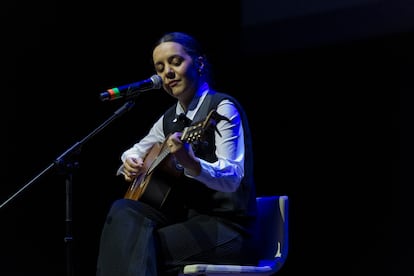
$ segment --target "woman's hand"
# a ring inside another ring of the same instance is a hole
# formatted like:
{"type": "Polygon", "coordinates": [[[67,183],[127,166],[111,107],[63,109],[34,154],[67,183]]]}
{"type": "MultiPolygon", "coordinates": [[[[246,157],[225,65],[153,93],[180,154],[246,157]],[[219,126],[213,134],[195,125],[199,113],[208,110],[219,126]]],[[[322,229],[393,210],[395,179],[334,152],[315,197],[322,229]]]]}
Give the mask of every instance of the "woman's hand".
{"type": "Polygon", "coordinates": [[[132,158],[130,157],[126,159],[125,158],[123,172],[125,180],[128,182],[130,182],[143,172],[143,166],[144,164],[142,159],[140,158],[132,158]]]}
{"type": "Polygon", "coordinates": [[[173,154],[176,160],[182,167],[186,169],[189,174],[196,176],[200,174],[201,170],[201,166],[199,160],[195,155],[190,143],[185,143],[181,140],[182,132],[177,132],[170,135],[167,139],[166,143],[169,150],[171,154],[173,154]]]}

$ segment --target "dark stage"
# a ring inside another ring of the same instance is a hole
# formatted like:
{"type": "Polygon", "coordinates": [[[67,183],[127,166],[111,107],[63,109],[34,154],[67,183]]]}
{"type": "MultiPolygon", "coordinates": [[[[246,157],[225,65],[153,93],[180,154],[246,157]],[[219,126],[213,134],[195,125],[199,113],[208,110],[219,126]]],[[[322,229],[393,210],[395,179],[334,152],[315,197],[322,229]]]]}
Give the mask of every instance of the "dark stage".
{"type": "Polygon", "coordinates": [[[0,276],[29,275],[66,275],[68,262],[76,275],[94,275],[100,231],[111,202],[124,195],[128,185],[114,174],[120,164],[120,154],[146,133],[150,126],[173,101],[163,90],[147,91],[136,98],[134,107],[102,129],[96,130],[124,104],[123,100],[100,102],[99,94],[109,88],[145,79],[152,76],[151,47],[156,38],[166,31],[187,31],[197,36],[206,47],[216,77],[215,88],[236,96],[245,107],[250,119],[255,153],[255,174],[258,195],[287,194],[290,198],[290,240],[288,261],[278,275],[300,275],[305,271],[320,275],[409,275],[408,260],[413,258],[409,223],[411,201],[407,186],[412,183],[412,101],[414,57],[414,7],[410,1],[383,1],[365,0],[363,4],[335,5],[329,1],[316,7],[293,7],[276,1],[273,6],[262,0],[262,10],[247,1],[230,1],[226,5],[209,2],[202,8],[194,1],[164,5],[158,3],[136,4],[118,2],[87,7],[73,2],[67,6],[55,1],[44,3],[33,2],[21,7],[11,2],[7,8],[3,55],[5,59],[6,87],[3,92],[2,110],[6,123],[5,155],[3,161],[6,178],[0,189],[0,205],[29,182],[27,188],[0,209],[1,229],[0,276]],[[70,171],[54,166],[56,159],[92,133],[96,134],[85,141],[69,161],[76,161],[78,166],[70,171]],[[71,207],[66,204],[68,175],[72,189],[71,207]],[[74,220],[68,224],[68,209],[74,220]],[[66,240],[69,231],[73,240],[66,240]]]}

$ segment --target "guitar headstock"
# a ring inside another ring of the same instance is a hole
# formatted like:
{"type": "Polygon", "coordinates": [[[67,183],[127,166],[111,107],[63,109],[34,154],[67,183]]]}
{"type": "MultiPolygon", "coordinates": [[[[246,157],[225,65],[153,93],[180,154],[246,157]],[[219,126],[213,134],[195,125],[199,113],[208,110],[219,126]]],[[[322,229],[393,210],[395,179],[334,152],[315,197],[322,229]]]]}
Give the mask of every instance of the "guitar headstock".
{"type": "Polygon", "coordinates": [[[209,112],[209,113],[207,117],[203,120],[197,122],[185,128],[182,135],[181,140],[185,142],[192,143],[203,139],[206,131],[212,128],[213,129],[217,131],[218,131],[216,127],[217,123],[222,120],[225,120],[229,121],[229,119],[223,116],[218,113],[214,109],[209,112]]]}

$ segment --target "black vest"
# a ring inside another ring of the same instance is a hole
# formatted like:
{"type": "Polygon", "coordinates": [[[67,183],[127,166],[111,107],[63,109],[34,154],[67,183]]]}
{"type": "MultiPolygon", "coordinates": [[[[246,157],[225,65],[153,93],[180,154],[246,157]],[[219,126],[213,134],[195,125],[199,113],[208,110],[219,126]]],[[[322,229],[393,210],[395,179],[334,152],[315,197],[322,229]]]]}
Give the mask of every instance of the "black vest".
{"type": "MultiPolygon", "coordinates": [[[[181,179],[179,187],[184,196],[183,199],[187,208],[194,210],[198,213],[213,215],[227,218],[233,221],[243,223],[246,219],[248,220],[256,215],[256,193],[253,172],[253,155],[251,134],[246,114],[240,103],[234,98],[224,93],[214,91],[208,95],[195,115],[193,122],[202,121],[212,109],[217,109],[217,106],[222,100],[227,99],[234,103],[240,114],[244,130],[245,144],[245,175],[238,189],[234,192],[222,192],[216,191],[195,180],[185,177],[181,179]]],[[[175,112],[176,108],[176,103],[165,112],[163,123],[165,136],[176,131],[181,131],[187,126],[193,124],[190,120],[181,116],[177,116],[175,112]]],[[[192,144],[196,156],[208,161],[213,162],[217,160],[215,153],[214,131],[206,132],[202,142],[192,144]]]]}

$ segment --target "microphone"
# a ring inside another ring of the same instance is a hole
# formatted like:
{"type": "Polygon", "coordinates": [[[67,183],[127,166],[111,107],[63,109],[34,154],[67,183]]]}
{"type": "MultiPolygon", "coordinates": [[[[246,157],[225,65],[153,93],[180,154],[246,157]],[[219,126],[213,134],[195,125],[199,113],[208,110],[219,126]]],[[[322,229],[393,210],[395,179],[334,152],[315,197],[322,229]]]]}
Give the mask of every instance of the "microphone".
{"type": "Polygon", "coordinates": [[[121,98],[131,98],[139,95],[141,92],[154,89],[160,89],[162,86],[162,81],[161,77],[157,75],[154,75],[149,78],[145,80],[125,85],[118,87],[111,88],[104,92],[100,93],[100,97],[101,101],[110,101],[121,98]]]}

